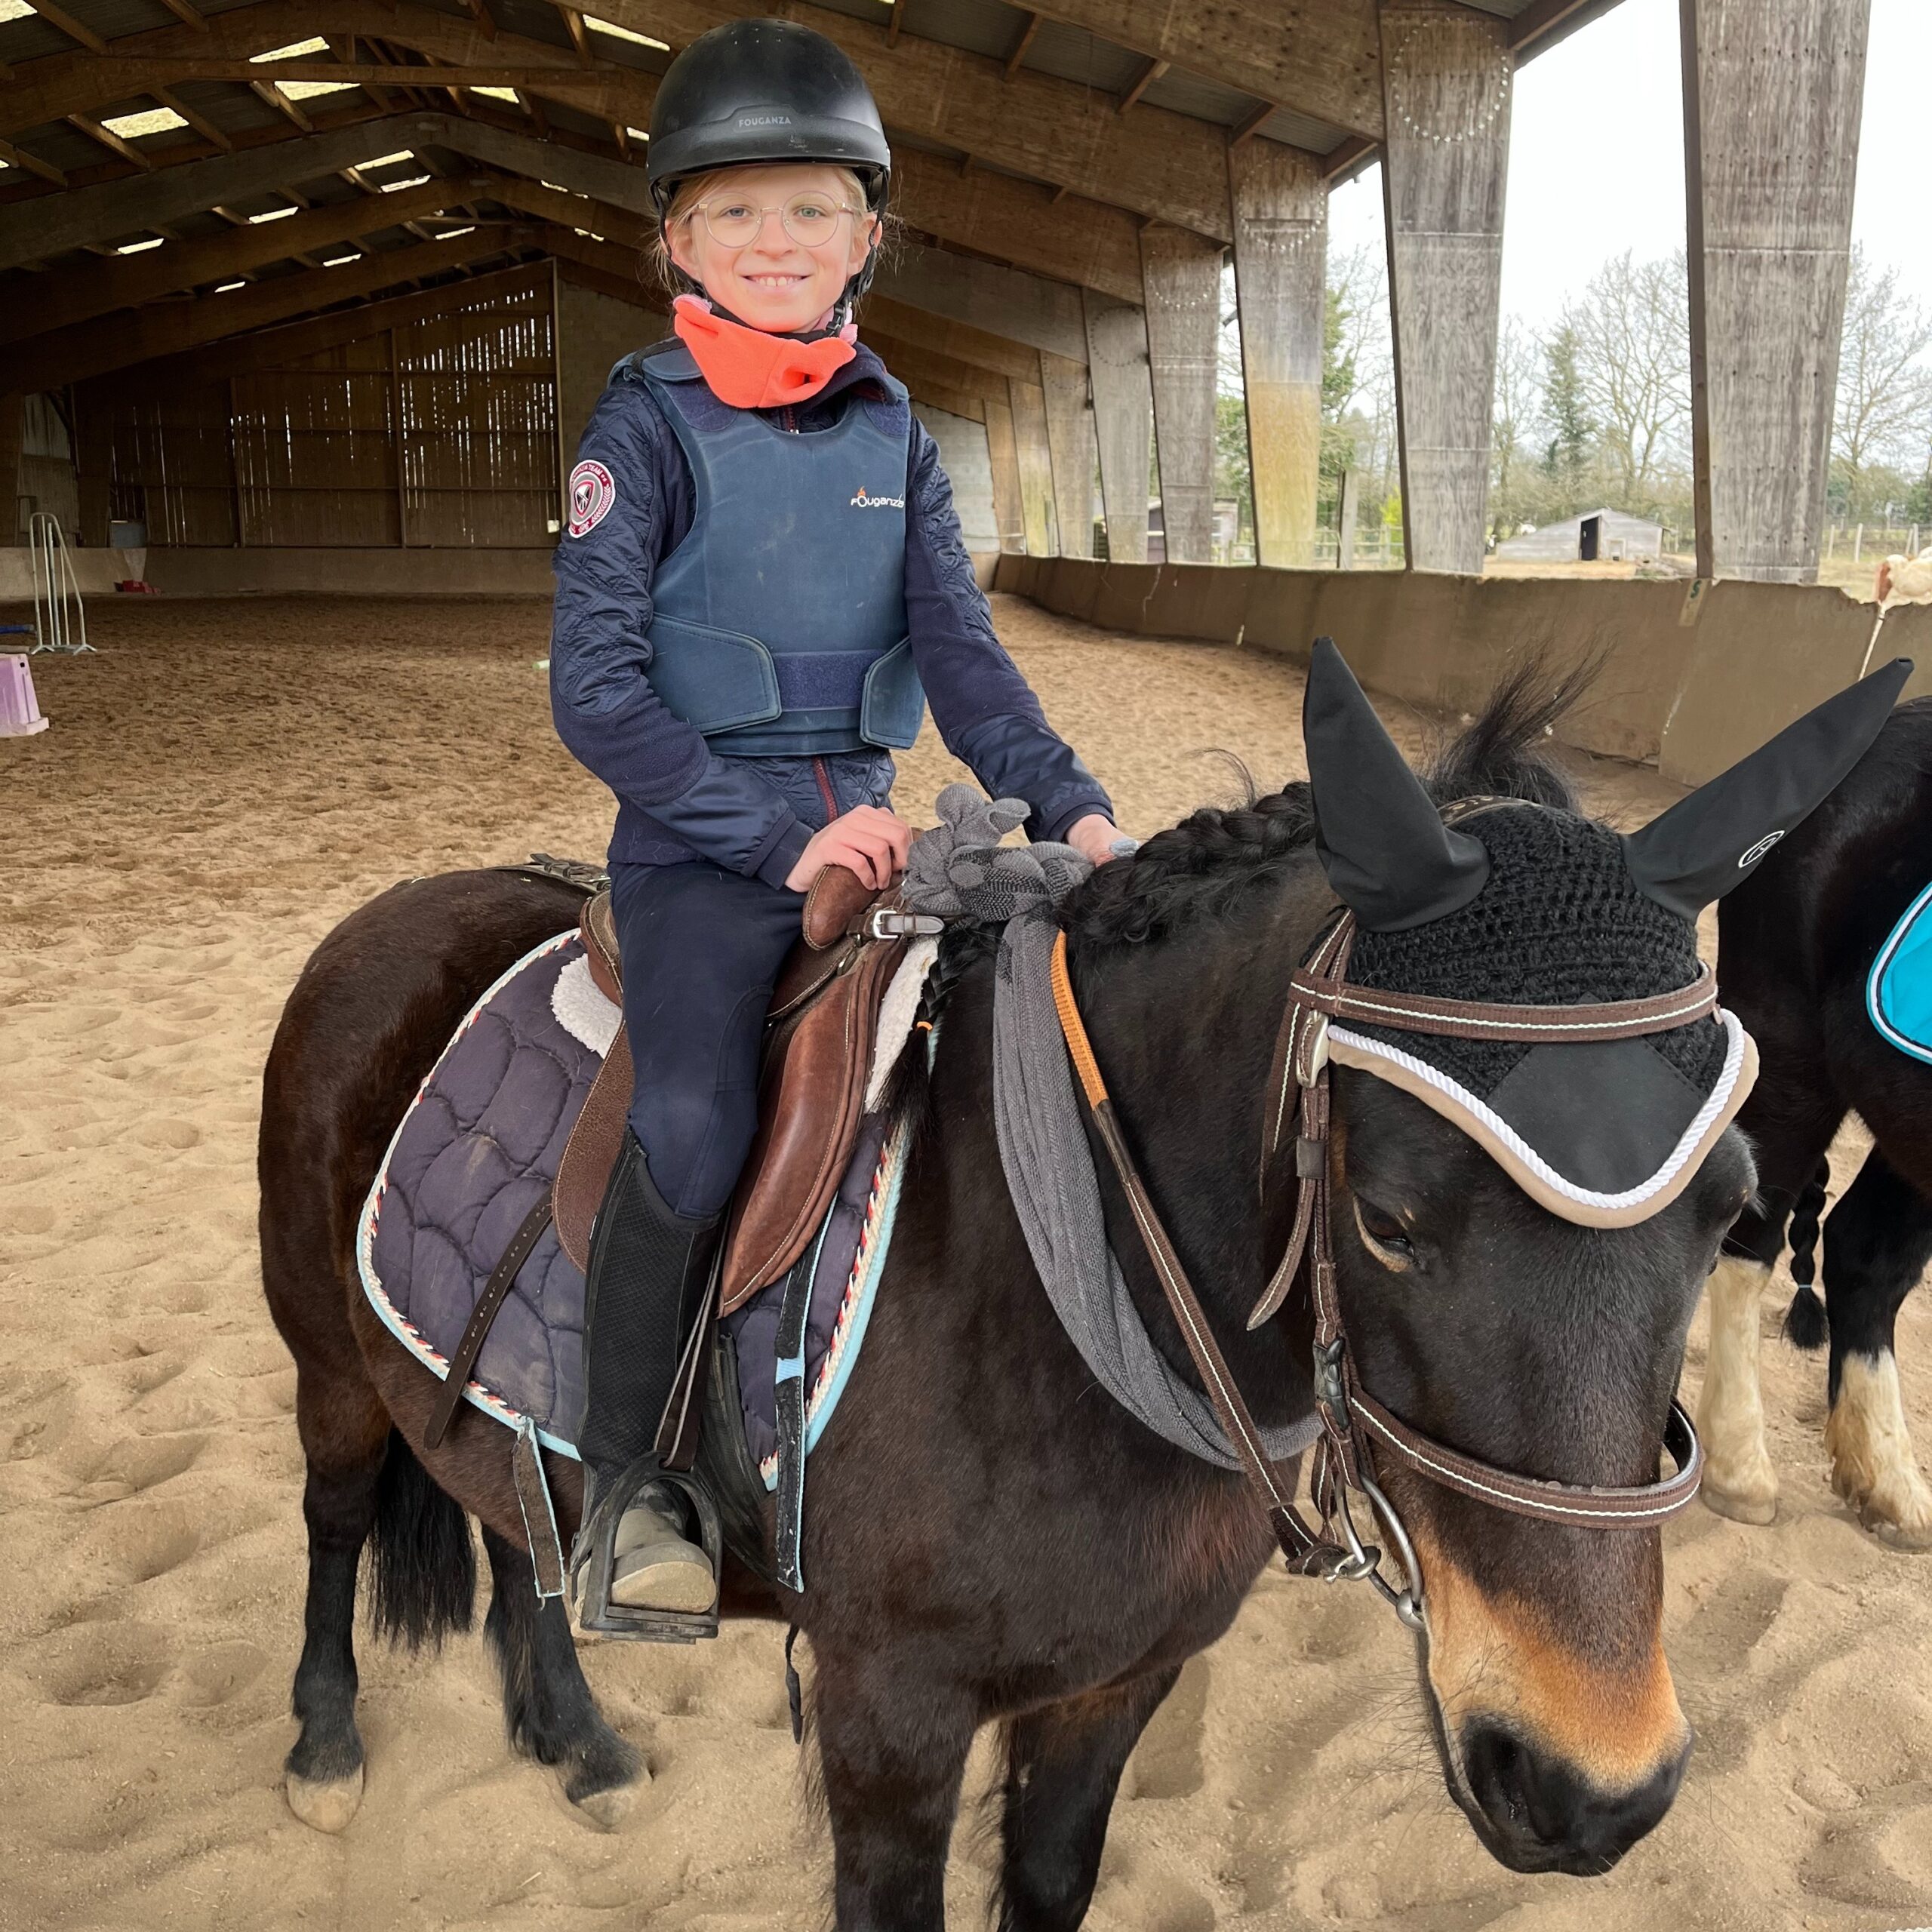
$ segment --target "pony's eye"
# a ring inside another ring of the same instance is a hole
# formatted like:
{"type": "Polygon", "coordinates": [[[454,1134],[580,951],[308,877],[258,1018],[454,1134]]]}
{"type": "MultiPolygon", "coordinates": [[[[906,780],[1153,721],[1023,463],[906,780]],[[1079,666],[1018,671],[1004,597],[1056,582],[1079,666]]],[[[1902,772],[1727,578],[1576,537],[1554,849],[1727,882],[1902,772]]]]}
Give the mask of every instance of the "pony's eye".
{"type": "Polygon", "coordinates": [[[1395,1217],[1355,1194],[1351,1197],[1358,1231],[1372,1254],[1386,1266],[1399,1269],[1412,1266],[1414,1257],[1414,1243],[1403,1223],[1395,1217]]]}

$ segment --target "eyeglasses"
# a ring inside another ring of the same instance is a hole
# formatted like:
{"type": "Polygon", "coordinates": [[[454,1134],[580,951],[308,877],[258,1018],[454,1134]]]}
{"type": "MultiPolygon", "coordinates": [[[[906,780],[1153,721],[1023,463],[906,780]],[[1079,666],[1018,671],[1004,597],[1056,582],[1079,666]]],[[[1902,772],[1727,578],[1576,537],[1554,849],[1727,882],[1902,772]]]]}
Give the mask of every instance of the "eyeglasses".
{"type": "Polygon", "coordinates": [[[740,196],[727,195],[698,203],[697,209],[713,239],[722,247],[741,248],[754,242],[762,232],[765,215],[777,213],[786,235],[801,246],[809,248],[823,245],[835,238],[842,216],[857,216],[863,211],[820,195],[805,193],[795,196],[781,207],[754,205],[740,196]]]}

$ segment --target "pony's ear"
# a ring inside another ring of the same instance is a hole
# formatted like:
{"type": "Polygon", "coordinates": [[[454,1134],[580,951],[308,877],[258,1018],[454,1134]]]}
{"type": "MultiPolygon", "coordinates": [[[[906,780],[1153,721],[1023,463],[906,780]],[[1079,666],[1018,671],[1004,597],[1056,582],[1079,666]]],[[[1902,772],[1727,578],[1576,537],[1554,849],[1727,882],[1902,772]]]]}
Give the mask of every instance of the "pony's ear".
{"type": "Polygon", "coordinates": [[[1626,867],[1640,891],[1694,921],[1704,907],[1743,883],[1776,843],[1795,828],[1843,781],[1876,738],[1913,668],[1912,660],[1900,657],[1830,698],[1736,764],[1623,840],[1626,867]]]}
{"type": "Polygon", "coordinates": [[[1468,903],[1481,890],[1488,875],[1488,854],[1479,840],[1445,827],[1437,808],[1389,736],[1331,638],[1316,639],[1304,696],[1303,730],[1315,823],[1316,851],[1332,889],[1368,931],[1400,931],[1442,917],[1468,903]]]}

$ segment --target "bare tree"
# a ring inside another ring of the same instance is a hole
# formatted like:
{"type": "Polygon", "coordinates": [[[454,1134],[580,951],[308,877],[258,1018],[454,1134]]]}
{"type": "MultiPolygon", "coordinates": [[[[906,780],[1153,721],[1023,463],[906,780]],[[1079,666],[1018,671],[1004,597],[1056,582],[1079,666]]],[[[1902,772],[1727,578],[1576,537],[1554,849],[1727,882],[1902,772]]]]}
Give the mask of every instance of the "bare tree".
{"type": "Polygon", "coordinates": [[[1492,463],[1491,521],[1499,535],[1507,534],[1518,519],[1521,509],[1519,472],[1524,466],[1524,441],[1542,408],[1542,348],[1520,318],[1512,316],[1503,320],[1498,337],[1495,391],[1492,415],[1492,463]]]}
{"type": "Polygon", "coordinates": [[[1932,319],[1917,302],[1900,295],[1896,267],[1875,274],[1861,247],[1854,247],[1850,263],[1833,431],[1832,454],[1846,498],[1855,502],[1863,472],[1876,463],[1888,465],[1912,472],[1921,463],[1932,423],[1932,370],[1924,360],[1932,346],[1932,319]]]}
{"type": "Polygon", "coordinates": [[[1559,324],[1574,334],[1581,396],[1599,431],[1607,481],[1620,492],[1624,507],[1635,509],[1657,498],[1683,466],[1690,411],[1687,266],[1682,251],[1661,260],[1638,263],[1629,251],[1607,261],[1591,279],[1581,300],[1565,303],[1559,324]]]}

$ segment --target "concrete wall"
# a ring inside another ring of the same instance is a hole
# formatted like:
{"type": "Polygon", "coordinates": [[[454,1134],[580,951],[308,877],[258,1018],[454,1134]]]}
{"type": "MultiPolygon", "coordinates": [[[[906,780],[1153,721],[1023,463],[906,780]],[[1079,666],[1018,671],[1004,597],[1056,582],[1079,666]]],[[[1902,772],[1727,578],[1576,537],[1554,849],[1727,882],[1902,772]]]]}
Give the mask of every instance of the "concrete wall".
{"type": "Polygon", "coordinates": [[[161,593],[180,595],[272,594],[391,596],[417,595],[551,595],[550,549],[406,549],[388,547],[367,549],[237,549],[151,548],[147,552],[146,580],[161,593]]]}
{"type": "MultiPolygon", "coordinates": [[[[68,552],[82,595],[112,595],[117,581],[140,579],[148,551],[71,547],[68,552]]],[[[24,543],[12,546],[0,546],[0,602],[30,603],[33,595],[31,549],[24,543]]],[[[20,648],[9,642],[8,650],[20,648]]]]}
{"type": "MultiPolygon", "coordinates": [[[[1458,715],[1476,710],[1500,675],[1526,657],[1540,654],[1558,669],[1595,657],[1601,667],[1590,694],[1558,730],[1564,740],[1597,753],[1658,762],[1665,776],[1689,786],[1715,774],[1860,674],[1875,611],[1834,589],[1723,581],[1694,597],[1683,581],[1498,580],[1444,574],[1308,571],[1177,565],[1119,565],[1006,555],[1001,558],[995,586],[1105,629],[1266,649],[1304,663],[1315,636],[1331,635],[1369,688],[1397,700],[1458,715]]],[[[1932,694],[1932,608],[1906,607],[1887,617],[1873,661],[1908,655],[1919,664],[1907,694],[1932,694]]]]}

